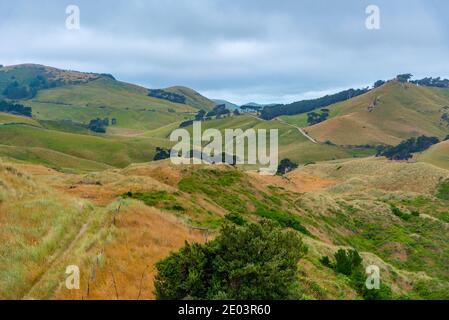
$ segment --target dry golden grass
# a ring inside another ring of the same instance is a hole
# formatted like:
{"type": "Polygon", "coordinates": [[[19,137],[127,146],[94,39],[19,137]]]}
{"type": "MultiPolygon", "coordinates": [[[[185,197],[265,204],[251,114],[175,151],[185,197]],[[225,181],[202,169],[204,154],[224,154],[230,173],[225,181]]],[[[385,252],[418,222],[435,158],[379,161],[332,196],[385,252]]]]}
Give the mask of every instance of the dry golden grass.
{"type": "Polygon", "coordinates": [[[120,213],[117,219],[114,234],[114,239],[102,246],[96,246],[95,250],[102,253],[98,265],[95,259],[84,264],[82,270],[82,289],[70,291],[63,287],[55,294],[54,298],[59,299],[117,299],[154,299],[154,290],[153,279],[156,273],[155,264],[170,253],[182,247],[186,241],[193,242],[202,242],[206,239],[200,231],[192,230],[170,215],[154,208],[150,208],[136,202],[120,213]]]}
{"type": "MultiPolygon", "coordinates": [[[[206,237],[202,232],[189,228],[189,224],[201,223],[213,218],[215,224],[228,212],[205,194],[191,194],[178,191],[177,185],[182,177],[203,166],[176,167],[163,160],[157,163],[134,165],[121,170],[117,169],[87,174],[68,174],[33,165],[0,163],[0,288],[7,288],[8,295],[0,293],[0,298],[59,299],[154,299],[154,286],[155,264],[170,253],[182,247],[185,241],[204,242],[206,237]],[[176,194],[176,200],[187,210],[181,213],[149,207],[138,201],[121,199],[117,196],[129,191],[156,191],[161,190],[176,194]],[[65,287],[65,267],[73,263],[81,268],[81,290],[68,291],[65,287]]],[[[264,177],[254,173],[242,174],[247,186],[254,188],[254,197],[259,201],[268,201],[263,195],[273,195],[271,185],[286,193],[279,196],[286,208],[299,215],[304,225],[316,238],[304,237],[309,247],[309,254],[300,264],[302,284],[307,292],[315,292],[311,298],[353,299],[357,296],[346,279],[321,265],[318,261],[323,255],[331,256],[338,248],[339,239],[347,239],[358,235],[356,230],[345,224],[334,220],[337,212],[351,220],[351,214],[346,211],[350,204],[360,215],[386,224],[401,223],[400,219],[391,214],[388,204],[378,200],[387,197],[411,194],[431,194],[442,177],[449,177],[449,171],[423,163],[394,162],[383,159],[371,159],[336,161],[303,167],[283,177],[264,177]],[[316,284],[322,289],[316,292],[316,284]],[[334,221],[332,227],[327,223],[334,221]]],[[[406,272],[384,261],[372,253],[364,252],[365,263],[378,263],[396,293],[407,292],[415,280],[428,277],[423,273],[406,272]]],[[[393,252],[389,261],[405,262],[408,253],[403,246],[393,241],[379,245],[379,251],[393,252]]],[[[248,199],[248,212],[254,212],[255,208],[248,199]]],[[[214,166],[218,170],[236,170],[223,166],[214,166]]],[[[256,219],[248,213],[248,220],[256,219]]]]}
{"type": "Polygon", "coordinates": [[[449,103],[447,96],[429,88],[416,86],[411,84],[402,84],[392,81],[365,94],[341,103],[336,104],[330,107],[331,113],[331,119],[305,129],[309,134],[320,142],[331,141],[336,144],[341,145],[386,144],[396,144],[409,137],[422,135],[443,137],[449,132],[446,126],[440,124],[441,113],[442,107],[449,103]],[[376,101],[376,106],[372,108],[374,101],[376,101]]]}

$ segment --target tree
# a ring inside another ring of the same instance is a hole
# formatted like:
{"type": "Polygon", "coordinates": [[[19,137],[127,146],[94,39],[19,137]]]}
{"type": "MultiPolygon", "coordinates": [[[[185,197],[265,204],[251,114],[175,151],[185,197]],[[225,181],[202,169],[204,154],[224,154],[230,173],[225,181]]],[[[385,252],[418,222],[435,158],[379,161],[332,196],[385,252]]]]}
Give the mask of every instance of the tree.
{"type": "Polygon", "coordinates": [[[28,117],[32,117],[32,108],[30,107],[26,107],[20,104],[16,104],[5,101],[0,101],[0,112],[2,112],[20,115],[28,117]]]}
{"type": "Polygon", "coordinates": [[[282,159],[278,166],[277,175],[283,175],[296,169],[297,167],[298,169],[298,164],[297,164],[293,162],[289,159],[282,159]]]}
{"type": "Polygon", "coordinates": [[[170,150],[166,150],[162,148],[158,147],[156,149],[156,153],[153,159],[155,161],[163,160],[166,159],[170,158],[170,150]]]}
{"type": "Polygon", "coordinates": [[[196,116],[195,115],[195,120],[199,121],[203,120],[206,114],[206,110],[205,112],[202,108],[200,111],[199,110],[196,116]]]}
{"type": "Polygon", "coordinates": [[[381,80],[379,80],[374,83],[374,88],[377,88],[385,84],[385,81],[381,80]]]}
{"type": "Polygon", "coordinates": [[[225,104],[221,104],[214,107],[214,109],[207,113],[207,117],[215,117],[219,118],[223,115],[228,115],[230,114],[230,110],[227,109],[225,104]]]}
{"type": "MultiPolygon", "coordinates": [[[[327,95],[323,97],[315,99],[309,100],[304,100],[285,105],[280,104],[276,105],[265,106],[261,112],[261,118],[266,120],[270,120],[279,116],[284,115],[293,115],[310,112],[311,111],[329,106],[338,102],[345,101],[365,93],[369,91],[369,88],[365,88],[361,89],[351,89],[347,90],[331,95],[327,95]]],[[[241,107],[243,110],[244,106],[241,107]]]]}
{"type": "Polygon", "coordinates": [[[90,130],[97,133],[106,133],[106,129],[105,127],[109,125],[109,119],[107,118],[103,119],[97,118],[90,121],[88,126],[89,130],[90,130]]]}
{"type": "Polygon", "coordinates": [[[3,94],[4,95],[9,99],[24,99],[29,97],[30,93],[27,87],[20,85],[17,80],[16,80],[12,82],[4,89],[3,94]]]}
{"type": "Polygon", "coordinates": [[[165,91],[161,89],[150,89],[148,95],[148,96],[156,98],[161,99],[167,100],[176,103],[185,104],[186,102],[186,97],[183,95],[166,91],[165,91]]]}
{"type": "Polygon", "coordinates": [[[360,270],[362,266],[362,259],[356,250],[347,250],[340,249],[334,255],[336,263],[335,264],[335,268],[336,272],[349,276],[356,272],[360,270]]]}
{"type": "Polygon", "coordinates": [[[403,141],[397,146],[381,147],[378,150],[378,156],[384,156],[391,160],[407,160],[413,157],[413,153],[425,151],[433,145],[439,143],[439,139],[435,137],[419,136],[421,137],[415,138],[413,137],[407,140],[403,141]]]}
{"type": "Polygon", "coordinates": [[[412,74],[408,73],[407,74],[403,74],[397,75],[396,79],[400,82],[403,83],[407,83],[413,76],[412,74]]]}
{"type": "Polygon", "coordinates": [[[329,115],[329,110],[327,109],[323,109],[322,108],[321,113],[313,112],[311,112],[307,113],[308,118],[307,120],[309,125],[314,125],[322,122],[326,120],[328,120],[327,119],[329,115]]]}
{"type": "Polygon", "coordinates": [[[216,239],[205,244],[186,244],[180,251],[173,253],[167,258],[156,264],[158,272],[155,278],[156,295],[158,299],[171,299],[178,300],[186,298],[195,299],[212,299],[267,300],[296,298],[295,293],[298,274],[297,265],[299,260],[307,252],[307,248],[303,243],[301,238],[296,231],[286,231],[265,220],[259,223],[248,224],[243,227],[232,224],[227,224],[223,226],[219,235],[216,239]]]}

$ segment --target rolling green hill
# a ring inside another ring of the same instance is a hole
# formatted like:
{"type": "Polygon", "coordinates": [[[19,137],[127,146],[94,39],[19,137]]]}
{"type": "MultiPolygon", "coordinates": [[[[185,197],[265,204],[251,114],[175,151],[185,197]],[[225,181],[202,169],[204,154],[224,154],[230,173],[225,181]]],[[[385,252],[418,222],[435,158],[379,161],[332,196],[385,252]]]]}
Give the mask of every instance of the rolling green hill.
{"type": "Polygon", "coordinates": [[[186,97],[186,104],[190,105],[197,109],[202,109],[206,111],[212,110],[216,104],[215,102],[203,96],[197,92],[189,88],[181,86],[174,86],[162,90],[173,93],[181,95],[186,97]]]}
{"type": "Polygon", "coordinates": [[[68,120],[86,124],[96,118],[114,118],[118,121],[115,127],[138,130],[150,130],[190,118],[199,109],[209,110],[214,107],[214,103],[193,90],[185,87],[173,87],[165,90],[186,96],[186,104],[174,103],[169,101],[148,96],[148,89],[116,80],[110,75],[61,70],[55,68],[31,64],[10,66],[0,69],[0,99],[8,86],[14,87],[2,98],[10,98],[19,99],[22,104],[32,107],[34,118],[44,120],[68,120]]]}
{"type": "MultiPolygon", "coordinates": [[[[344,102],[330,106],[330,117],[327,121],[305,128],[307,132],[319,141],[331,141],[336,144],[343,145],[382,144],[396,144],[408,138],[422,135],[433,136],[444,138],[449,132],[449,123],[443,122],[442,117],[449,109],[449,98],[445,89],[437,90],[433,88],[421,87],[411,84],[403,84],[395,81],[391,81],[367,93],[344,102]]],[[[304,119],[297,115],[292,121],[303,123],[304,119]]]]}
{"type": "MultiPolygon", "coordinates": [[[[300,164],[305,164],[320,161],[324,161],[337,159],[350,158],[358,155],[362,150],[351,149],[327,144],[317,144],[313,143],[299,132],[298,129],[276,120],[264,121],[253,116],[244,114],[240,116],[235,116],[202,122],[202,131],[211,128],[221,130],[224,138],[224,129],[240,129],[244,130],[251,129],[266,129],[268,133],[270,129],[278,129],[279,141],[279,159],[288,158],[300,164]]],[[[192,126],[187,128],[192,135],[192,126]]]]}
{"type": "Polygon", "coordinates": [[[27,154],[33,163],[38,163],[40,158],[57,166],[59,165],[57,159],[64,154],[68,156],[95,162],[94,166],[89,167],[87,162],[79,164],[75,161],[68,162],[60,167],[75,169],[74,170],[89,168],[89,169],[104,168],[109,166],[120,167],[124,167],[132,163],[152,161],[157,146],[165,147],[169,146],[168,141],[144,137],[127,138],[77,134],[34,127],[26,125],[0,125],[0,146],[18,147],[18,149],[4,148],[0,150],[0,154],[22,160],[27,160],[27,154]],[[36,147],[39,151],[45,149],[54,152],[45,156],[45,160],[42,156],[36,156],[36,147]],[[51,160],[52,155],[57,155],[55,159],[51,160]]]}

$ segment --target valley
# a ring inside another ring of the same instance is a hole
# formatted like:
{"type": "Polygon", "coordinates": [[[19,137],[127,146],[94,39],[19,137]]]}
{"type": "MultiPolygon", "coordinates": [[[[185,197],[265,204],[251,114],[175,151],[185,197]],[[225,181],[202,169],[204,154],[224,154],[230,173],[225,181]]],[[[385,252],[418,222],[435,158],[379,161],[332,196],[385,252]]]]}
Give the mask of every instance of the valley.
{"type": "Polygon", "coordinates": [[[191,89],[179,86],[162,89],[148,89],[116,80],[113,76],[64,70],[29,64],[0,68],[0,100],[32,108],[32,117],[19,113],[17,107],[10,112],[0,112],[0,299],[156,299],[154,280],[159,262],[184,246],[185,242],[207,244],[219,236],[221,227],[226,224],[245,225],[267,220],[300,236],[307,249],[299,261],[295,298],[318,300],[366,299],[354,285],[351,278],[325,265],[323,257],[332,257],[341,249],[355,249],[363,259],[363,268],[374,264],[380,268],[383,283],[391,289],[390,299],[449,299],[449,196],[448,192],[449,176],[449,126],[444,120],[449,108],[449,89],[424,86],[392,80],[350,98],[313,110],[328,114],[320,122],[310,125],[308,113],[284,114],[269,120],[261,118],[259,112],[231,111],[215,116],[216,103],[191,89]],[[288,159],[298,167],[283,175],[261,176],[256,165],[173,165],[169,159],[155,159],[159,151],[171,149],[170,133],[181,126],[192,134],[191,120],[201,115],[202,131],[216,128],[222,133],[227,129],[277,129],[279,133],[279,160],[288,159]],[[435,137],[438,142],[412,154],[408,160],[390,160],[378,155],[380,150],[420,136],[435,137]],[[70,265],[79,266],[81,271],[81,290],[67,290],[65,268],[70,265]]]}

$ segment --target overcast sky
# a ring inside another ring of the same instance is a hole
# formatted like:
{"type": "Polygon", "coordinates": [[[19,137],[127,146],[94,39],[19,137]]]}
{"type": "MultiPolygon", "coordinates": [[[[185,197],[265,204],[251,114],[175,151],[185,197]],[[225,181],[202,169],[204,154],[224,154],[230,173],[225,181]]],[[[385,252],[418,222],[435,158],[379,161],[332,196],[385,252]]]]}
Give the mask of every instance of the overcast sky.
{"type": "Polygon", "coordinates": [[[290,102],[352,87],[360,87],[372,84],[375,80],[392,78],[399,73],[410,72],[418,77],[431,76],[449,77],[449,0],[397,0],[393,1],[363,0],[328,1],[282,0],[125,0],[103,1],[0,0],[0,64],[37,63],[74,70],[111,73],[119,79],[153,88],[181,85],[192,87],[210,98],[226,99],[236,103],[255,101],[261,103],[290,102]],[[380,8],[380,30],[369,30],[365,27],[366,7],[373,4],[380,8]],[[66,7],[72,3],[80,8],[80,30],[67,30],[66,25],[66,7]]]}

